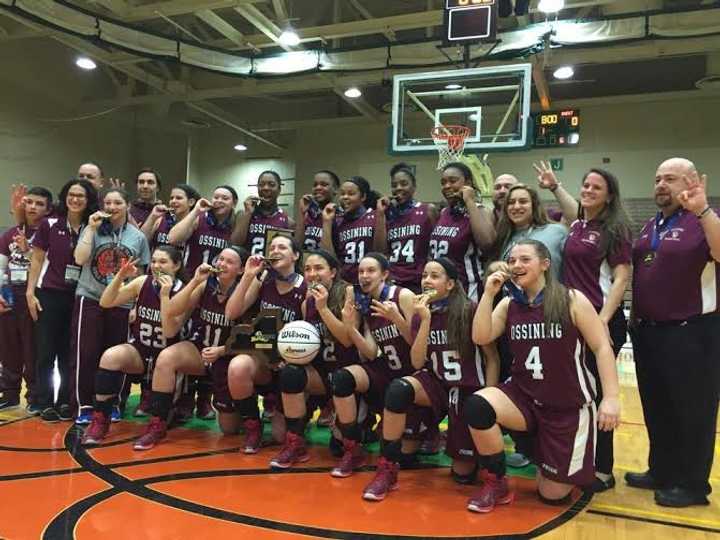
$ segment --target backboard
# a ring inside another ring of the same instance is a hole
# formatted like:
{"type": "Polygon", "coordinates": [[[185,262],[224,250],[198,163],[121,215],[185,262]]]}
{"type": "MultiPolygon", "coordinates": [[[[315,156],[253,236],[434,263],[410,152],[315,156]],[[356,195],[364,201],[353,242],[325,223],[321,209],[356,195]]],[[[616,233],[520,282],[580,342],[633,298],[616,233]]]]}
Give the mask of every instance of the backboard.
{"type": "Polygon", "coordinates": [[[435,148],[431,134],[432,129],[437,126],[463,125],[471,129],[465,143],[465,153],[526,148],[530,142],[531,64],[515,64],[513,65],[396,75],[393,85],[392,131],[391,153],[434,152],[435,148]]]}

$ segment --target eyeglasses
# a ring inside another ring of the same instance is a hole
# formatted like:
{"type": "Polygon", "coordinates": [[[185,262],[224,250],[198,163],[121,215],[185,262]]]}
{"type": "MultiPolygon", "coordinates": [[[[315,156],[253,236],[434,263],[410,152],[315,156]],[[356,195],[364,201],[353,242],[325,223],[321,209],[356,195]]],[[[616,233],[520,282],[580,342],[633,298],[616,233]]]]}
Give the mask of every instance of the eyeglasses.
{"type": "Polygon", "coordinates": [[[82,200],[87,198],[85,194],[78,194],[68,193],[67,196],[69,198],[82,200]]]}

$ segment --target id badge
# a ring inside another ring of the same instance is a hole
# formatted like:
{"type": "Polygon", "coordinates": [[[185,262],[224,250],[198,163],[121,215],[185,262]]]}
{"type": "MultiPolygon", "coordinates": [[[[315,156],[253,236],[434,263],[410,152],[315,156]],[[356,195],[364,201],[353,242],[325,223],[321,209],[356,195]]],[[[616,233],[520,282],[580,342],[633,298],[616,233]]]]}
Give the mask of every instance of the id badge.
{"type": "Polygon", "coordinates": [[[67,265],[65,271],[65,282],[68,283],[75,284],[79,280],[81,269],[81,267],[74,265],[67,265]]]}
{"type": "Polygon", "coordinates": [[[19,285],[26,284],[27,280],[28,272],[27,268],[9,268],[10,278],[10,283],[14,285],[19,285]]]}

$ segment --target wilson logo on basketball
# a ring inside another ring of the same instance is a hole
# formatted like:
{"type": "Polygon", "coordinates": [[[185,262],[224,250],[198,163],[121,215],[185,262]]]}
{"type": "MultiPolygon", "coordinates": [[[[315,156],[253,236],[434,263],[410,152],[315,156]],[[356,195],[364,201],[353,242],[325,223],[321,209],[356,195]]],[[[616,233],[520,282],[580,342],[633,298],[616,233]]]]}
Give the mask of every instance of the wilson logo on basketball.
{"type": "Polygon", "coordinates": [[[310,340],[311,338],[310,333],[299,332],[295,330],[290,330],[281,332],[281,339],[295,339],[310,340]]]}

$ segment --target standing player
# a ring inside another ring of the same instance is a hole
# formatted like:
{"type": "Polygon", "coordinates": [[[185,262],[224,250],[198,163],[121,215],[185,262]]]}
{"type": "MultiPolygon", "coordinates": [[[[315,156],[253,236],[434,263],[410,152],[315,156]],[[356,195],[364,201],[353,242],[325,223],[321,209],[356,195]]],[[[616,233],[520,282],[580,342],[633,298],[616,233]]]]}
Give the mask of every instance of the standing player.
{"type": "Polygon", "coordinates": [[[442,210],[431,235],[429,245],[429,259],[435,259],[444,255],[454,262],[459,272],[460,279],[471,300],[477,301],[481,290],[481,280],[482,276],[481,261],[484,250],[489,250],[495,241],[495,232],[489,212],[479,205],[476,200],[477,188],[471,171],[464,163],[454,162],[447,165],[443,168],[441,180],[442,193],[449,205],[442,210]]]}
{"type": "Polygon", "coordinates": [[[200,264],[212,264],[216,256],[228,245],[235,218],[234,212],[238,197],[236,191],[231,186],[217,186],[213,192],[212,203],[203,197],[198,200],[191,211],[170,230],[167,240],[170,245],[186,245],[185,265],[188,272],[193,273],[200,264]]]}
{"type": "MultiPolygon", "coordinates": [[[[623,309],[623,297],[630,278],[632,241],[628,217],[623,207],[618,180],[610,173],[601,169],[590,169],[583,178],[579,206],[568,203],[562,204],[564,222],[572,224],[563,251],[563,284],[569,288],[581,291],[594,306],[604,324],[616,357],[626,340],[627,324],[623,309]]],[[[613,431],[600,431],[597,436],[596,457],[596,479],[593,485],[593,492],[601,492],[613,487],[616,483],[612,473],[614,460],[613,449],[613,431]]],[[[551,168],[544,163],[536,166],[539,176],[539,185],[552,191],[561,203],[565,194],[551,168]]],[[[588,351],[587,364],[594,377],[598,378],[597,363],[592,352],[588,351]]],[[[599,388],[595,399],[598,407],[603,397],[599,388]]]]}
{"type": "Polygon", "coordinates": [[[595,309],[581,292],[567,289],[556,280],[550,270],[551,258],[548,248],[538,240],[521,240],[512,248],[508,262],[510,276],[501,270],[489,276],[473,322],[472,340],[480,346],[491,343],[506,332],[514,359],[511,379],[496,388],[486,388],[469,397],[465,403],[464,414],[486,473],[483,486],[468,500],[468,509],[475,512],[490,512],[496,504],[508,504],[514,499],[506,480],[504,445],[500,427],[536,434],[536,460],[538,467],[538,493],[542,502],[556,504],[568,500],[573,486],[588,486],[594,482],[594,432],[597,424],[601,430],[614,429],[618,423],[620,407],[619,388],[612,349],[595,309]],[[586,344],[595,352],[604,396],[598,411],[594,402],[594,379],[585,366],[584,352],[586,344]],[[509,276],[521,290],[502,300],[493,311],[494,298],[509,276]]]}
{"type": "Polygon", "coordinates": [[[357,395],[365,395],[371,414],[382,409],[386,389],[393,379],[411,374],[414,370],[410,356],[411,335],[407,319],[411,315],[414,296],[410,290],[387,284],[389,273],[389,262],[381,253],[369,253],[359,262],[359,286],[347,288],[342,314],[343,322],[352,341],[365,362],[337,370],[333,375],[332,382],[333,399],[337,415],[337,425],[343,437],[344,453],[338,464],[331,472],[332,476],[342,478],[349,476],[365,462],[365,454],[361,444],[361,431],[358,421],[357,395]],[[363,333],[359,330],[362,322],[363,333]]]}
{"type": "Polygon", "coordinates": [[[295,230],[295,238],[304,251],[314,250],[320,247],[323,230],[323,222],[322,213],[325,207],[335,199],[336,192],[340,185],[339,177],[331,170],[321,170],[315,173],[312,194],[306,194],[299,198],[297,205],[297,214],[298,218],[295,230]]]}
{"type": "Polygon", "coordinates": [[[308,285],[307,297],[302,306],[302,318],[317,328],[323,343],[321,350],[311,364],[304,366],[288,364],[280,370],[279,383],[287,429],[285,443],[278,455],[269,462],[272,468],[286,469],[298,462],[306,462],[309,458],[305,446],[304,433],[307,413],[306,396],[330,396],[330,375],[336,370],[359,362],[358,354],[342,321],[341,311],[344,303],[347,284],[339,277],[340,265],[336,258],[323,249],[307,252],[304,267],[304,277],[308,285]]]}
{"type": "Polygon", "coordinates": [[[101,443],[109,431],[112,408],[122,388],[125,374],[143,375],[147,372],[152,379],[153,363],[160,352],[177,341],[176,337],[182,325],[182,320],[163,318],[161,314],[162,306],[181,288],[182,283],[177,277],[182,270],[182,254],[177,248],[170,246],[160,246],[153,251],[151,262],[152,275],[142,275],[123,285],[125,280],[138,274],[134,259],[128,260],[119,270],[100,298],[101,308],[112,308],[134,301],[136,316],[131,325],[129,342],[108,348],[103,354],[95,378],[95,399],[92,422],[83,435],[82,445],[94,445],[101,443]]]}
{"type": "Polygon", "coordinates": [[[250,255],[265,254],[265,237],[267,229],[291,229],[295,227],[294,223],[278,205],[278,198],[281,192],[282,182],[279,174],[271,170],[260,172],[257,187],[258,197],[250,196],[244,202],[244,213],[239,216],[232,234],[232,244],[244,246],[250,255]]]}
{"type": "Polygon", "coordinates": [[[413,173],[405,163],[399,163],[390,170],[391,184],[391,201],[384,197],[380,199],[377,216],[377,228],[385,227],[387,243],[383,250],[389,254],[391,266],[390,276],[397,285],[407,288],[416,293],[420,293],[420,282],[423,268],[427,259],[429,240],[437,215],[434,205],[420,202],[414,200],[417,182],[413,173]]]}
{"type": "Polygon", "coordinates": [[[342,266],[341,277],[350,283],[357,283],[358,266],[363,257],[372,250],[381,252],[385,247],[385,228],[377,226],[376,208],[378,199],[377,193],[371,190],[369,182],[361,176],[353,176],[343,183],[340,190],[340,202],[343,212],[341,216],[337,216],[336,204],[331,203],[326,205],[322,212],[323,220],[323,234],[321,244],[323,248],[337,257],[342,266]]]}
{"type": "Polygon", "coordinates": [[[132,202],[129,212],[138,227],[140,229],[152,211],[154,206],[158,203],[158,193],[162,187],[159,173],[151,168],[144,168],[137,173],[136,178],[136,188],[138,199],[132,202]]]}
{"type": "MultiPolygon", "coordinates": [[[[169,232],[174,226],[185,218],[201,197],[199,193],[191,186],[187,184],[179,184],[172,188],[168,205],[156,204],[149,216],[140,228],[148,240],[152,249],[161,245],[172,245],[169,240],[169,232]]],[[[176,247],[184,251],[185,242],[179,242],[176,247]]]]}
{"type": "Polygon", "coordinates": [[[54,422],[73,419],[70,407],[70,353],[71,331],[67,321],[68,313],[72,312],[75,299],[75,291],[81,268],[74,259],[74,252],[82,227],[97,209],[97,192],[91,183],[85,180],[70,180],[60,191],[56,217],[43,220],[33,240],[32,255],[26,292],[27,306],[35,325],[36,401],[41,410],[41,418],[45,421],[54,422]],[[53,374],[56,359],[60,381],[56,401],[54,389],[53,374]]]}
{"type": "Polygon", "coordinates": [[[84,228],[74,252],[75,261],[82,267],[78,283],[72,321],[71,367],[75,385],[74,404],[77,408],[77,424],[88,424],[91,420],[95,377],[101,354],[110,347],[127,341],[128,317],[132,303],[106,310],[98,304],[102,293],[125,261],[134,257],[142,267],[150,263],[150,255],[147,240],[135,226],[128,222],[128,196],[122,189],[113,188],[104,195],[104,212],[97,212],[90,216],[88,225],[84,228]]]}
{"type": "Polygon", "coordinates": [[[498,358],[493,346],[486,347],[486,367],[476,347],[467,337],[471,334],[474,305],[467,297],[459,280],[459,275],[452,261],[444,257],[427,263],[424,268],[422,280],[423,294],[415,298],[412,326],[414,337],[411,353],[413,367],[417,370],[413,375],[393,380],[386,391],[383,418],[383,434],[382,455],[378,463],[376,475],[364,490],[363,499],[375,501],[383,500],[390,491],[396,489],[398,470],[403,458],[401,438],[406,428],[406,415],[413,406],[428,408],[432,411],[432,421],[436,424],[449,412],[447,453],[453,459],[452,476],[458,483],[469,484],[474,482],[477,469],[477,458],[467,424],[459,413],[465,399],[485,384],[485,371],[489,384],[497,384],[498,370],[498,358]]]}
{"type": "MultiPolygon", "coordinates": [[[[253,255],[248,259],[242,279],[227,304],[225,313],[228,318],[236,319],[246,314],[259,299],[259,309],[278,309],[283,324],[303,318],[301,307],[307,292],[307,285],[302,275],[297,273],[296,268],[302,253],[293,239],[283,235],[277,235],[271,242],[269,247],[270,267],[265,266],[267,262],[262,255],[253,255]]],[[[245,430],[244,454],[253,454],[258,452],[262,441],[262,427],[257,401],[256,388],[262,387],[261,394],[277,393],[277,365],[270,365],[271,359],[258,351],[236,355],[230,362],[227,373],[228,385],[236,411],[242,419],[245,430]]],[[[273,421],[279,420],[279,415],[273,415],[273,421]]]]}
{"type": "Polygon", "coordinates": [[[235,288],[241,271],[242,255],[236,247],[222,249],[215,262],[216,276],[211,276],[212,266],[203,263],[196,270],[193,278],[168,302],[162,305],[163,320],[184,322],[192,312],[194,337],[164,348],[157,356],[152,378],[151,419],[144,432],[134,443],[134,450],[149,450],[165,438],[176,385],[176,374],[200,376],[211,374],[213,381],[213,395],[215,408],[219,411],[219,425],[224,433],[237,432],[233,427],[233,408],[225,377],[230,357],[226,355],[225,344],[230,335],[234,323],[225,316],[225,304],[235,288]]]}
{"type": "Polygon", "coordinates": [[[0,372],[0,410],[18,406],[23,378],[26,386],[27,412],[37,416],[42,412],[35,396],[35,363],[34,344],[35,336],[33,320],[28,310],[25,293],[27,287],[28,273],[31,261],[31,244],[40,224],[52,206],[52,195],[46,188],[34,187],[27,191],[23,203],[25,219],[24,224],[12,227],[0,235],[0,287],[11,293],[13,299],[0,296],[0,340],[3,344],[2,368],[0,372]]]}

